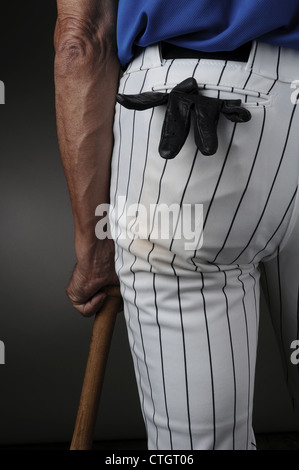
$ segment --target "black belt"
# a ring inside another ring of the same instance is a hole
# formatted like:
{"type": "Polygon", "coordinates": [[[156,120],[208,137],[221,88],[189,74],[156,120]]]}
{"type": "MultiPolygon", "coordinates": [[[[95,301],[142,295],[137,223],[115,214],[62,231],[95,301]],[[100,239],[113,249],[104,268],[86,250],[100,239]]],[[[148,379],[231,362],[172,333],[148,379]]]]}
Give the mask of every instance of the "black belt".
{"type": "Polygon", "coordinates": [[[189,49],[174,45],[167,42],[161,42],[161,53],[163,59],[194,58],[201,59],[206,59],[223,60],[234,61],[247,62],[248,60],[252,45],[252,42],[249,42],[234,50],[229,51],[206,52],[190,49],[189,49]]]}

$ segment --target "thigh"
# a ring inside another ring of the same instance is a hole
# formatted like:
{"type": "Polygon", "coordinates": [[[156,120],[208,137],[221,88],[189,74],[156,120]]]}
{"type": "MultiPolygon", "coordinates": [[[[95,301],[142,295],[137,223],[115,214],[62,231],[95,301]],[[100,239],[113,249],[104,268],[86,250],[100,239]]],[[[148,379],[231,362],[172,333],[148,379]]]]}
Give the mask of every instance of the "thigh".
{"type": "Polygon", "coordinates": [[[282,360],[282,364],[288,389],[294,402],[299,402],[299,362],[298,358],[299,336],[299,230],[299,207],[297,205],[293,215],[292,222],[284,240],[277,250],[274,255],[264,261],[263,264],[262,274],[263,286],[276,336],[282,360]]]}
{"type": "Polygon", "coordinates": [[[258,324],[259,274],[254,270],[241,269],[224,272],[220,267],[212,271],[199,273],[195,276],[185,277],[161,275],[156,273],[135,271],[132,256],[121,251],[119,255],[126,267],[121,276],[127,326],[141,404],[148,436],[148,449],[178,450],[187,449],[201,450],[254,449],[254,436],[252,432],[252,408],[258,324]]]}

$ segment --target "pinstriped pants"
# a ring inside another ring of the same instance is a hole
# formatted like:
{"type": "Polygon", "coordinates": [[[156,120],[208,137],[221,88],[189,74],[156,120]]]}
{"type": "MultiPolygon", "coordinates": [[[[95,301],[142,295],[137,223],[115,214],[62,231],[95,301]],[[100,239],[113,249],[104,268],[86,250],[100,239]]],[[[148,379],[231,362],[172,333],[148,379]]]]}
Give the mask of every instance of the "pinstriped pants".
{"type": "Polygon", "coordinates": [[[298,209],[299,111],[294,80],[299,79],[299,52],[254,42],[247,63],[218,60],[186,59],[165,60],[161,58],[158,45],[149,47],[131,63],[121,79],[120,93],[132,94],[148,91],[168,91],[188,77],[195,77],[203,95],[228,99],[240,99],[253,116],[249,122],[236,124],[220,117],[218,132],[219,146],[215,156],[203,156],[196,148],[192,129],[180,153],[172,160],[163,160],[157,152],[165,111],[165,105],[144,111],[128,110],[117,105],[115,119],[115,142],[112,165],[110,221],[116,247],[116,269],[120,279],[129,340],[133,359],[141,406],[148,437],[148,448],[164,450],[216,450],[224,449],[247,450],[255,448],[252,418],[255,367],[259,320],[259,301],[261,278],[265,287],[290,392],[298,397],[299,383],[298,366],[290,361],[292,341],[298,339],[299,233],[298,209]],[[152,237],[151,227],[156,223],[157,211],[149,211],[148,222],[139,232],[132,228],[138,224],[139,208],[158,207],[162,205],[202,206],[202,242],[196,247],[186,248],[184,237],[152,237]],[[124,212],[133,205],[136,218],[124,217],[124,212]]]}

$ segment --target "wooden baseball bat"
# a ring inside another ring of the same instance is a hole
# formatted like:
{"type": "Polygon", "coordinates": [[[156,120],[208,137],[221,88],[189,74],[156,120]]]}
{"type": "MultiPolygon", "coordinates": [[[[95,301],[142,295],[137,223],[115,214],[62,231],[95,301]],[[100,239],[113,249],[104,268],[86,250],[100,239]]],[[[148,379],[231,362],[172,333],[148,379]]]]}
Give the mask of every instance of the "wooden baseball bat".
{"type": "Polygon", "coordinates": [[[100,311],[96,314],[94,323],[85,373],[81,393],[77,415],[70,450],[91,450],[99,403],[107,361],[117,313],[121,310],[122,304],[122,300],[118,286],[112,286],[104,290],[108,295],[100,311]]]}

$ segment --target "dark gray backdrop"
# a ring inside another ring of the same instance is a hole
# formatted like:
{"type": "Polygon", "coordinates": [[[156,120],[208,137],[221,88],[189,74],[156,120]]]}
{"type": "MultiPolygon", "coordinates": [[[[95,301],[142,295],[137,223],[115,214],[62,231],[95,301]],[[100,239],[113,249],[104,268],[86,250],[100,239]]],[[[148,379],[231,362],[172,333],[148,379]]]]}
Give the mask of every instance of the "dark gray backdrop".
{"type": "MultiPolygon", "coordinates": [[[[0,365],[0,445],[52,442],[69,442],[72,434],[86,361],[93,320],[80,317],[67,301],[64,291],[74,266],[72,215],[56,139],[53,75],[53,36],[56,14],[55,0],[15,2],[4,12],[0,12],[0,79],[5,83],[6,103],[0,106],[0,215],[1,219],[0,242],[0,340],[5,343],[6,365],[0,365]]],[[[123,317],[120,313],[116,324],[96,430],[95,439],[141,438],[145,437],[123,317]]],[[[293,413],[284,384],[280,362],[267,312],[263,304],[257,372],[254,420],[256,432],[267,432],[299,430],[299,413],[293,413]]]]}

